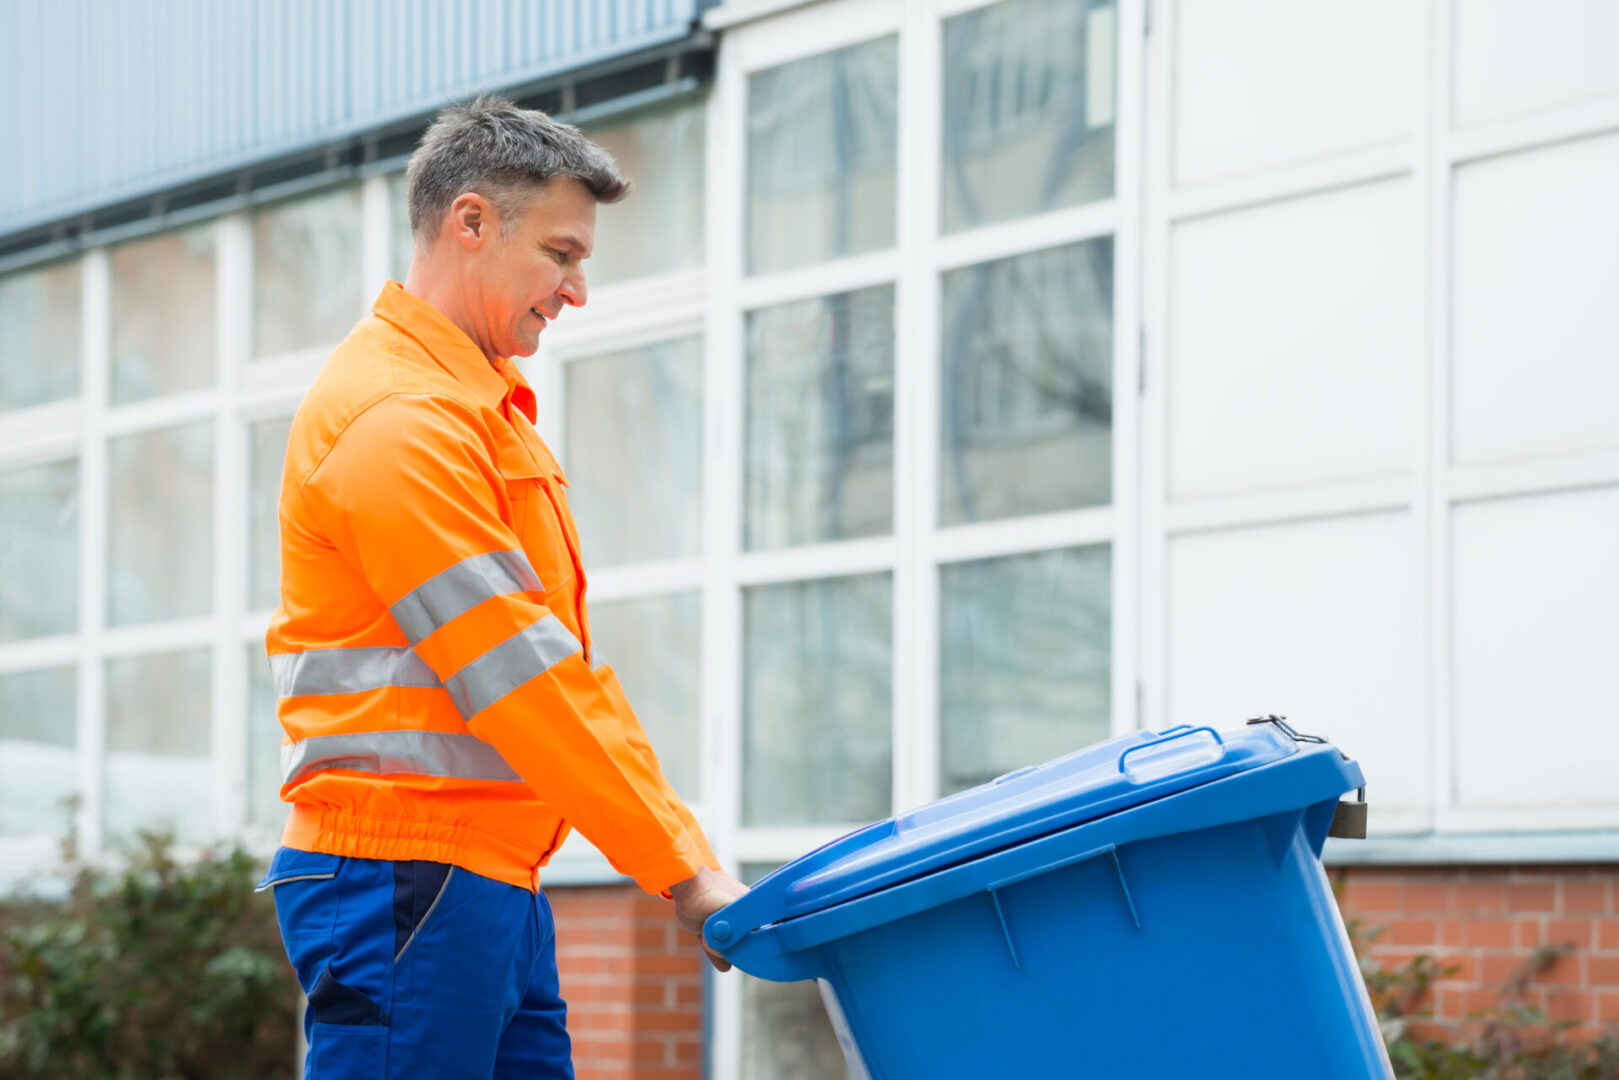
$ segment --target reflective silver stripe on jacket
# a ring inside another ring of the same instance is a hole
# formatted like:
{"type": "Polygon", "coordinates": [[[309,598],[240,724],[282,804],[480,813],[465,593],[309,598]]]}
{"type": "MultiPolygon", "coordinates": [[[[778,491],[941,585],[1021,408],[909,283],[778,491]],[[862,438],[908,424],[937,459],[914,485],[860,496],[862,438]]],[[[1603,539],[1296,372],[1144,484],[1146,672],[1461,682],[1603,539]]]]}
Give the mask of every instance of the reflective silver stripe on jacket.
{"type": "Polygon", "coordinates": [[[581,644],[555,615],[547,614],[522,631],[494,647],[464,667],[444,684],[467,721],[520,686],[569,657],[581,651],[581,644]]]}
{"type": "Polygon", "coordinates": [[[471,557],[439,573],[394,604],[389,611],[412,645],[418,644],[444,625],[492,597],[523,591],[543,591],[543,586],[524,553],[518,550],[489,553],[471,557]]]}
{"type": "Polygon", "coordinates": [[[270,656],[270,660],[277,696],[281,698],[363,692],[388,687],[439,688],[442,684],[433,671],[410,647],[385,647],[320,649],[270,656]]]}
{"type": "Polygon", "coordinates": [[[593,671],[607,665],[610,662],[599,647],[593,643],[587,650],[587,661],[588,665],[593,671]]]}
{"type": "Polygon", "coordinates": [[[308,737],[282,748],[281,757],[283,784],[292,782],[317,770],[343,769],[377,773],[405,773],[472,780],[517,781],[521,779],[492,745],[473,735],[414,730],[397,730],[308,737]]]}

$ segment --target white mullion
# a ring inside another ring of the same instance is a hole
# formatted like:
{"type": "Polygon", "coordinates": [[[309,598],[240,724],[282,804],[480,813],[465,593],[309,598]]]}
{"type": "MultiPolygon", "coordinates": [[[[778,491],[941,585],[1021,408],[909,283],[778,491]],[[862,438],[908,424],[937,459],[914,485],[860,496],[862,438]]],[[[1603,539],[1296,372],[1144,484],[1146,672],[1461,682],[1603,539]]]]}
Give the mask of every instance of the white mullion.
{"type": "Polygon", "coordinates": [[[590,570],[589,592],[592,608],[600,604],[618,601],[685,593],[702,588],[704,581],[704,561],[700,558],[620,566],[590,570]]]}
{"type": "Polygon", "coordinates": [[[1139,393],[1143,280],[1143,81],[1145,14],[1141,3],[1122,2],[1117,9],[1115,53],[1116,100],[1120,103],[1115,125],[1115,203],[1114,279],[1112,445],[1111,583],[1111,731],[1114,735],[1135,729],[1139,722],[1135,698],[1140,676],[1138,660],[1140,513],[1139,441],[1141,405],[1139,393]]]}
{"type": "Polygon", "coordinates": [[[941,272],[1082,241],[1116,235],[1121,219],[1121,200],[1111,198],[1018,219],[1011,222],[983,226],[947,235],[938,240],[935,265],[941,272]]]}
{"type": "Polygon", "coordinates": [[[947,564],[1112,542],[1118,530],[1121,507],[1113,505],[964,525],[934,531],[927,546],[927,557],[937,564],[947,564]]]}
{"type": "Polygon", "coordinates": [[[76,827],[83,854],[94,857],[102,846],[105,697],[103,642],[107,598],[108,446],[104,423],[107,402],[110,343],[110,265],[105,247],[87,252],[83,265],[83,391],[82,395],[79,594],[79,636],[81,652],[77,683],[77,734],[80,802],[76,827]]]}
{"type": "Polygon", "coordinates": [[[583,331],[571,326],[561,333],[566,323],[559,321],[542,336],[542,354],[548,361],[563,365],[603,354],[632,350],[702,334],[704,329],[703,300],[699,300],[691,307],[648,309],[613,325],[597,324],[583,331]]]}
{"type": "Polygon", "coordinates": [[[1411,142],[1404,141],[1277,168],[1269,168],[1226,181],[1178,190],[1165,188],[1167,217],[1174,221],[1255,208],[1267,204],[1299,198],[1407,175],[1412,170],[1413,150],[1411,142]]]}
{"type": "Polygon", "coordinates": [[[566,311],[541,337],[560,355],[587,350],[597,352],[613,347],[624,337],[664,334],[664,324],[700,321],[706,295],[706,278],[703,270],[678,271],[590,289],[586,306],[566,311]]]}
{"type": "Polygon", "coordinates": [[[361,185],[361,266],[362,296],[367,302],[377,294],[390,277],[392,229],[391,225],[393,210],[388,174],[378,173],[366,178],[361,185]]]}
{"type": "Polygon", "coordinates": [[[1141,0],[1142,18],[1150,23],[1151,33],[1144,29],[1142,84],[1144,88],[1142,196],[1138,226],[1141,231],[1142,261],[1141,323],[1138,327],[1118,327],[1117,332],[1139,334],[1138,415],[1138,474],[1139,493],[1137,646],[1136,727],[1155,729],[1168,726],[1169,668],[1168,643],[1169,600],[1167,574],[1168,552],[1168,432],[1170,227],[1169,206],[1173,140],[1172,89],[1175,27],[1173,5],[1155,0],[1141,0]]]}
{"type": "Polygon", "coordinates": [[[1542,112],[1537,112],[1473,129],[1447,131],[1440,160],[1456,166],[1484,158],[1515,153],[1619,130],[1619,100],[1609,97],[1542,112]]]}
{"type": "Polygon", "coordinates": [[[0,468],[10,470],[76,456],[80,449],[83,405],[79,399],[70,399],[0,415],[0,468]]]}
{"type": "Polygon", "coordinates": [[[853,830],[864,826],[870,822],[851,822],[843,825],[754,827],[743,829],[739,834],[735,845],[738,862],[786,862],[835,840],[853,830]]]}
{"type": "Polygon", "coordinates": [[[43,668],[66,666],[76,663],[80,655],[80,638],[72,633],[48,637],[27,639],[0,645],[0,675],[13,674],[43,668]]]}
{"type": "Polygon", "coordinates": [[[899,251],[892,248],[877,252],[850,256],[806,267],[743,279],[736,287],[743,310],[752,310],[890,283],[897,277],[901,263],[899,251]]]}
{"type": "Polygon", "coordinates": [[[216,381],[224,404],[216,419],[214,477],[214,617],[210,732],[215,822],[221,836],[238,836],[247,821],[248,744],[244,704],[247,698],[244,649],[236,632],[246,605],[249,472],[247,422],[237,404],[238,380],[248,358],[248,297],[245,286],[247,265],[251,256],[249,227],[242,213],[223,217],[217,225],[216,295],[217,299],[216,381]]]}
{"type": "Polygon", "coordinates": [[[226,398],[218,386],[206,390],[156,398],[138,403],[110,408],[104,411],[100,417],[101,425],[109,438],[156,431],[216,417],[224,406],[226,398]]]}
{"type": "MultiPolygon", "coordinates": [[[[735,571],[740,535],[743,360],[740,313],[736,298],[741,266],[745,127],[745,80],[732,38],[726,38],[719,52],[715,83],[707,108],[705,209],[708,274],[704,369],[703,578],[699,699],[703,752],[702,795],[712,817],[704,823],[716,853],[729,870],[737,870],[741,798],[741,594],[735,571]]],[[[709,981],[712,1042],[709,1055],[715,1080],[740,1080],[742,980],[716,978],[709,981]]]]}
{"type": "Polygon", "coordinates": [[[1424,202],[1427,212],[1425,277],[1426,353],[1424,411],[1426,441],[1419,451],[1416,532],[1422,545],[1424,651],[1422,668],[1429,722],[1431,803],[1434,828],[1441,833],[1450,828],[1455,806],[1452,670],[1450,615],[1452,610],[1450,500],[1449,496],[1452,201],[1451,133],[1455,13],[1453,0],[1433,0],[1429,8],[1429,67],[1424,104],[1424,202]]]}
{"type": "Polygon", "coordinates": [[[892,535],[874,538],[823,543],[776,550],[750,552],[738,556],[734,563],[735,578],[743,587],[838,578],[891,571],[896,561],[899,546],[892,535]]]}
{"type": "MultiPolygon", "coordinates": [[[[803,58],[870,41],[896,33],[903,19],[902,7],[915,0],[826,0],[780,15],[769,22],[729,33],[726,43],[745,78],[739,79],[738,94],[742,94],[746,74],[803,58]]],[[[732,204],[733,209],[742,205],[739,201],[732,204]]]]}
{"type": "Polygon", "coordinates": [[[1403,476],[1343,483],[1306,485],[1294,488],[1178,503],[1166,507],[1162,518],[1165,531],[1171,535],[1278,524],[1391,510],[1406,510],[1413,502],[1415,486],[1411,478],[1403,476]]]}
{"type": "Polygon", "coordinates": [[[101,628],[99,636],[101,653],[106,658],[125,658],[175,652],[208,647],[215,641],[219,629],[217,620],[211,614],[184,619],[142,624],[101,628]]]}
{"type": "Polygon", "coordinates": [[[935,520],[938,390],[937,276],[933,268],[938,220],[941,61],[939,21],[930,4],[910,6],[899,44],[899,140],[897,190],[911,194],[900,202],[897,237],[902,256],[896,292],[896,320],[894,454],[896,556],[893,585],[893,809],[898,812],[932,801],[938,795],[938,574],[927,555],[935,520]]]}
{"type": "Polygon", "coordinates": [[[1451,503],[1619,485],[1619,452],[1602,452],[1576,456],[1536,459],[1480,466],[1451,466],[1448,484],[1451,503]]]}

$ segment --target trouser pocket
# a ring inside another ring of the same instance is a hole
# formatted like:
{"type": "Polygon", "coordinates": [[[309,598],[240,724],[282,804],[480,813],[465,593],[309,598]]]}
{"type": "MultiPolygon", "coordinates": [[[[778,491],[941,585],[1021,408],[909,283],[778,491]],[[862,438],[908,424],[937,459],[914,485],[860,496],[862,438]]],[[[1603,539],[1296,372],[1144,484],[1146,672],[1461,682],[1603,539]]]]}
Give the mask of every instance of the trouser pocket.
{"type": "Polygon", "coordinates": [[[356,1080],[385,1077],[387,1073],[388,1028],[381,1026],[363,1026],[327,1023],[316,1021],[310,1029],[308,1054],[306,1059],[305,1080],[356,1080]]]}
{"type": "Polygon", "coordinates": [[[448,890],[455,868],[447,864],[418,860],[394,861],[394,912],[395,934],[393,957],[397,966],[412,944],[426,927],[448,890]]]}

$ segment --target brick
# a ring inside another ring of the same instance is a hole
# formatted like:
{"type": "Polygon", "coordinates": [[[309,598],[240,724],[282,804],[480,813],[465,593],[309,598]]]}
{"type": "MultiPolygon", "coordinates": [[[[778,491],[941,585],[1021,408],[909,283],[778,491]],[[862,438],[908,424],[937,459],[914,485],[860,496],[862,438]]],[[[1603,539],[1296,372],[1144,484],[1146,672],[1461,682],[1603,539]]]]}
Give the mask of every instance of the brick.
{"type": "Polygon", "coordinates": [[[1453,947],[1463,945],[1465,920],[1453,916],[1439,920],[1440,942],[1443,946],[1453,947]]]}
{"type": "Polygon", "coordinates": [[[1566,878],[1562,884],[1562,912],[1566,914],[1604,914],[1611,911],[1609,896],[1609,882],[1602,877],[1585,879],[1566,878]]]}
{"type": "Polygon", "coordinates": [[[1500,1001],[1499,988],[1492,987],[1462,992],[1462,1016],[1468,1017],[1492,1011],[1500,1001]]]}
{"type": "Polygon", "coordinates": [[[1343,893],[1343,907],[1358,914],[1404,911],[1403,887],[1400,883],[1355,878],[1350,880],[1343,893]]]}
{"type": "Polygon", "coordinates": [[[1530,949],[1538,947],[1545,943],[1545,919],[1538,917],[1529,917],[1515,919],[1516,935],[1516,944],[1519,948],[1530,949]]]}
{"type": "Polygon", "coordinates": [[[1619,987],[1619,956],[1588,955],[1586,959],[1587,979],[1588,984],[1594,986],[1612,986],[1619,987]]]}
{"type": "Polygon", "coordinates": [[[1545,943],[1549,945],[1569,945],[1583,949],[1591,947],[1593,939],[1594,920],[1588,919],[1549,919],[1546,926],[1545,943]]]}
{"type": "Polygon", "coordinates": [[[1597,995],[1597,1020],[1602,1023],[1619,1023],[1619,993],[1611,992],[1605,992],[1597,995]]]}
{"type": "Polygon", "coordinates": [[[1555,912],[1557,905],[1557,889],[1555,881],[1543,880],[1509,882],[1506,887],[1506,896],[1508,909],[1513,912],[1555,912]]]}
{"type": "Polygon", "coordinates": [[[1479,966],[1479,979],[1482,985],[1497,992],[1505,983],[1516,975],[1525,963],[1526,957],[1513,953],[1507,954],[1490,954],[1481,956],[1479,966]]]}
{"type": "Polygon", "coordinates": [[[1479,960],[1476,954],[1464,953],[1446,954],[1434,956],[1435,963],[1448,973],[1440,976],[1439,981],[1442,985],[1459,986],[1466,984],[1476,984],[1479,979],[1479,960]]]}
{"type": "Polygon", "coordinates": [[[1456,912],[1474,915],[1497,915],[1505,911],[1505,892],[1499,880],[1464,880],[1457,883],[1454,890],[1456,912]]]}
{"type": "Polygon", "coordinates": [[[1472,947],[1487,948],[1513,948],[1515,941],[1514,924],[1506,919],[1472,919],[1462,923],[1462,944],[1472,947]]]}
{"type": "Polygon", "coordinates": [[[1559,954],[1545,967],[1536,972],[1533,980],[1540,985],[1580,987],[1584,985],[1586,980],[1583,975],[1582,954],[1572,951],[1559,954]]]}
{"type": "Polygon", "coordinates": [[[1440,880],[1431,881],[1414,881],[1406,884],[1404,893],[1405,909],[1409,914],[1447,913],[1453,909],[1453,888],[1449,882],[1440,880]]]}
{"type": "Polygon", "coordinates": [[[1606,918],[1598,921],[1597,925],[1598,947],[1605,950],[1619,950],[1619,918],[1606,918]]]}
{"type": "Polygon", "coordinates": [[[1437,922],[1432,919],[1394,919],[1388,923],[1386,932],[1379,940],[1394,945],[1432,946],[1438,943],[1437,922]]]}
{"type": "Polygon", "coordinates": [[[1548,995],[1546,1009],[1548,1017],[1555,1022],[1588,1022],[1593,1018],[1594,1006],[1592,995],[1585,991],[1554,991],[1548,995]]]}

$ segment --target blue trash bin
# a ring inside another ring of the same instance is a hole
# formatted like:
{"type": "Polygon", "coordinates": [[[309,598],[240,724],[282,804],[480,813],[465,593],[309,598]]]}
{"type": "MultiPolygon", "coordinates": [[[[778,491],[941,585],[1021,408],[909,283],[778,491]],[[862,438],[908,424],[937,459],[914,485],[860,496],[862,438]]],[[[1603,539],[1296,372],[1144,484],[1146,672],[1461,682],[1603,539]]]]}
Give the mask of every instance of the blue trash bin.
{"type": "Polygon", "coordinates": [[[1121,736],[857,831],[783,867],[706,923],[706,940],[742,971],[774,982],[816,979],[854,1076],[874,1080],[1017,1077],[1180,1078],[1221,1077],[1356,1080],[1393,1075],[1373,1011],[1319,857],[1336,815],[1353,821],[1361,807],[1338,808],[1342,795],[1365,790],[1360,768],[1331,744],[1301,736],[1274,719],[1234,731],[1187,727],[1121,736]]]}

